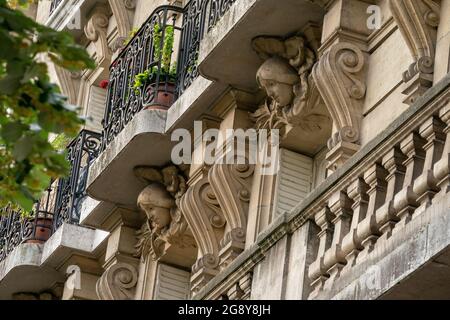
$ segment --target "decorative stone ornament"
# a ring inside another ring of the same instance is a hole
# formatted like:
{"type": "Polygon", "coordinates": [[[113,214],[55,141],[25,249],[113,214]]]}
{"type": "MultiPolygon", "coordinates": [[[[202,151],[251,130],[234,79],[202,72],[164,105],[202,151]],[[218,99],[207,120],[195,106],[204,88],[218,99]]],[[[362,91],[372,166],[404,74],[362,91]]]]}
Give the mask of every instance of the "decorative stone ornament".
{"type": "Polygon", "coordinates": [[[117,263],[106,270],[97,282],[96,287],[97,294],[100,300],[132,300],[134,297],[134,289],[137,283],[138,275],[136,268],[132,265],[127,263],[117,263]]]}
{"type": "Polygon", "coordinates": [[[437,28],[440,22],[440,1],[428,0],[390,0],[389,2],[392,14],[414,59],[414,63],[403,73],[404,88],[403,92],[406,96],[404,102],[411,105],[420,96],[433,85],[433,77],[436,49],[437,28]]]}
{"type": "Polygon", "coordinates": [[[191,237],[185,235],[187,224],[179,207],[179,201],[186,191],[186,182],[185,175],[181,169],[175,166],[171,165],[161,169],[144,166],[134,168],[135,175],[144,181],[151,183],[138,195],[137,204],[139,209],[146,213],[147,219],[137,234],[138,238],[135,256],[145,260],[149,254],[156,260],[160,258],[165,252],[166,244],[176,244],[181,247],[186,246],[195,246],[191,237]]]}
{"type": "Polygon", "coordinates": [[[299,34],[286,39],[275,37],[267,37],[263,36],[255,38],[252,42],[252,46],[261,58],[265,60],[257,73],[257,83],[267,93],[267,100],[251,117],[255,120],[257,129],[279,129],[281,137],[285,136],[292,127],[299,126],[308,131],[313,131],[321,127],[319,123],[329,121],[326,116],[314,113],[316,99],[311,99],[315,87],[310,73],[316,60],[316,53],[309,46],[306,39],[299,34]],[[312,121],[318,125],[312,125],[312,121]]]}

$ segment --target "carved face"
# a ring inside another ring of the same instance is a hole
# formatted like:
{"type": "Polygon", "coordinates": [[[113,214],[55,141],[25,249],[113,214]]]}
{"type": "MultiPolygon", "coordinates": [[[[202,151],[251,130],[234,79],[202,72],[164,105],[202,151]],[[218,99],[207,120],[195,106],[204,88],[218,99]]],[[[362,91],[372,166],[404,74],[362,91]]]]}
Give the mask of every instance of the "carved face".
{"type": "Polygon", "coordinates": [[[162,185],[158,184],[152,184],[144,189],[140,194],[137,202],[139,207],[146,213],[147,217],[152,223],[152,227],[158,230],[164,229],[164,228],[169,226],[171,222],[171,218],[170,211],[175,205],[175,201],[162,185]]]}
{"type": "Polygon", "coordinates": [[[146,212],[147,218],[151,221],[152,227],[158,230],[164,229],[170,225],[171,219],[170,213],[170,209],[165,208],[161,207],[156,207],[149,205],[143,205],[142,207],[145,212],[146,212]]]}
{"type": "Polygon", "coordinates": [[[265,90],[268,96],[274,100],[278,105],[282,107],[287,106],[291,104],[294,98],[293,86],[288,84],[282,83],[272,80],[264,80],[260,80],[260,84],[265,90]]]}
{"type": "Polygon", "coordinates": [[[274,100],[280,107],[284,107],[290,105],[294,98],[294,85],[298,84],[300,80],[298,74],[286,60],[278,57],[274,57],[265,61],[259,69],[257,73],[257,82],[266,92],[268,96],[274,100]]]}

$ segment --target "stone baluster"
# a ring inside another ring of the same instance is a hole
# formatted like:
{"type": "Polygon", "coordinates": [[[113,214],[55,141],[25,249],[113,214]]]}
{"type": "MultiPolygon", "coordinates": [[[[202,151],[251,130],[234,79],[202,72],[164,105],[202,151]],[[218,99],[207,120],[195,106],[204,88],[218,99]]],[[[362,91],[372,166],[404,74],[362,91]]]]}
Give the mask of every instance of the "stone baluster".
{"type": "Polygon", "coordinates": [[[413,191],[413,184],[416,178],[421,174],[423,167],[425,157],[425,153],[423,149],[425,142],[417,133],[413,132],[406,137],[402,142],[400,146],[401,150],[406,156],[407,158],[404,164],[406,171],[402,190],[394,197],[394,208],[396,216],[401,220],[396,225],[394,231],[399,229],[407,223],[409,222],[413,213],[418,206],[417,201],[417,196],[413,191]]]}
{"type": "Polygon", "coordinates": [[[349,232],[352,215],[351,207],[352,203],[348,196],[344,192],[338,191],[331,196],[328,203],[330,210],[334,217],[332,222],[334,226],[334,231],[331,246],[324,255],[324,267],[330,275],[330,285],[339,275],[346,263],[345,255],[342,251],[341,246],[344,236],[348,234],[349,232]]]}
{"type": "Polygon", "coordinates": [[[376,221],[376,215],[375,217],[376,210],[384,204],[386,197],[386,187],[387,185],[386,180],[387,172],[381,165],[376,163],[367,170],[364,175],[364,179],[370,187],[368,191],[369,200],[367,214],[364,220],[357,226],[357,237],[361,239],[361,243],[364,248],[357,257],[358,261],[364,259],[366,255],[372,251],[376,241],[380,235],[380,231],[376,221]]]}
{"type": "Polygon", "coordinates": [[[365,217],[367,213],[369,198],[367,194],[369,187],[362,178],[358,178],[351,184],[347,190],[348,197],[353,201],[352,208],[353,213],[350,230],[344,238],[342,242],[342,248],[343,254],[345,254],[347,263],[345,269],[351,268],[356,262],[356,257],[363,248],[361,243],[361,239],[358,238],[356,230],[359,224],[365,217]]]}
{"type": "Polygon", "coordinates": [[[332,238],[333,230],[333,226],[331,222],[332,216],[330,209],[326,206],[316,214],[315,217],[315,222],[320,229],[319,234],[318,232],[319,244],[316,260],[309,266],[308,275],[311,281],[311,285],[314,291],[311,293],[311,297],[315,296],[323,287],[325,282],[328,278],[327,271],[324,265],[324,257],[325,253],[330,246],[332,238]]]}
{"type": "Polygon", "coordinates": [[[434,175],[437,181],[437,185],[440,191],[439,197],[440,196],[448,195],[447,194],[450,190],[450,105],[448,105],[441,110],[439,115],[441,119],[446,125],[444,132],[446,136],[445,144],[443,150],[442,158],[438,161],[434,167],[434,175]]]}
{"type": "Polygon", "coordinates": [[[417,201],[420,207],[414,212],[417,214],[423,211],[430,205],[433,197],[439,190],[437,185],[438,181],[434,175],[433,170],[435,163],[441,158],[445,139],[444,131],[445,125],[438,117],[433,117],[427,120],[420,128],[419,134],[426,140],[426,144],[424,145],[425,157],[424,167],[421,175],[415,180],[413,188],[414,193],[417,195],[417,201]]]}
{"type": "Polygon", "coordinates": [[[376,211],[376,220],[377,224],[380,228],[381,233],[384,237],[389,238],[395,225],[400,219],[395,215],[395,211],[393,205],[394,196],[402,189],[406,169],[404,165],[403,165],[406,159],[405,155],[401,152],[399,148],[395,147],[382,158],[382,166],[387,170],[388,174],[386,178],[387,183],[386,202],[376,211]]]}

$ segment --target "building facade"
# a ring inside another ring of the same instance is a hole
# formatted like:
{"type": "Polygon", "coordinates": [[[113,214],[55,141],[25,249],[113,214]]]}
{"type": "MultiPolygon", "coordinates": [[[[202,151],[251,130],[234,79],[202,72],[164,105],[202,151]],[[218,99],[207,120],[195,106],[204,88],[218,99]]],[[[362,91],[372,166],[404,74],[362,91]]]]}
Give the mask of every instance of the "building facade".
{"type": "Polygon", "coordinates": [[[83,299],[96,300],[225,299],[229,300],[262,299],[450,299],[450,0],[41,0],[27,12],[42,24],[71,33],[93,58],[98,67],[75,74],[49,64],[50,73],[68,99],[89,119],[77,138],[67,146],[72,175],[53,183],[29,219],[5,207],[0,222],[0,299],[83,299]],[[239,148],[239,137],[250,147],[239,148]],[[258,144],[267,132],[267,143],[258,144]]]}

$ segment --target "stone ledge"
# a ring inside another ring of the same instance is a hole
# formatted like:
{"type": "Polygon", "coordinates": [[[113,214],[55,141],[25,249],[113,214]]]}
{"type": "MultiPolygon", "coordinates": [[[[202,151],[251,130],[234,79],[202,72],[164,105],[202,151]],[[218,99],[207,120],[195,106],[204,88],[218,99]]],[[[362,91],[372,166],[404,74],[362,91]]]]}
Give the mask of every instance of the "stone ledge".
{"type": "Polygon", "coordinates": [[[13,294],[23,292],[40,292],[52,289],[56,284],[65,282],[65,270],[59,270],[62,264],[74,254],[78,254],[89,257],[94,257],[98,255],[104,246],[109,233],[104,231],[90,229],[75,225],[63,224],[50,238],[45,244],[27,243],[23,243],[16,247],[0,264],[0,299],[11,299],[13,294]]]}
{"type": "Polygon", "coordinates": [[[210,81],[200,76],[195,79],[191,85],[175,102],[168,111],[165,132],[168,133],[172,132],[174,129],[179,128],[189,129],[195,119],[204,112],[208,110],[208,108],[212,106],[212,102],[222,95],[227,88],[226,85],[210,81]]]}
{"type": "Polygon", "coordinates": [[[137,179],[134,175],[133,168],[139,165],[146,165],[161,166],[165,164],[170,160],[170,156],[173,144],[168,136],[164,134],[165,130],[167,111],[159,110],[143,110],[134,116],[134,117],[106,148],[94,162],[90,168],[87,186],[87,191],[88,195],[95,199],[108,202],[114,199],[115,203],[130,208],[135,208],[137,196],[141,190],[145,187],[145,184],[137,179]]]}
{"type": "Polygon", "coordinates": [[[201,42],[198,63],[200,73],[207,79],[229,84],[238,89],[251,92],[257,90],[257,85],[255,75],[262,62],[252,47],[252,38],[263,35],[284,36],[298,31],[309,22],[317,22],[321,20],[325,11],[322,7],[307,0],[283,0],[283,5],[279,4],[280,0],[240,0],[235,2],[216,24],[212,29],[207,32],[201,42]],[[255,25],[255,21],[264,21],[264,23],[259,23],[255,25]],[[227,66],[224,68],[217,68],[217,66],[227,66]],[[307,11],[309,15],[301,14],[307,11]]]}
{"type": "Polygon", "coordinates": [[[95,256],[100,251],[102,246],[109,235],[109,233],[105,231],[87,228],[81,226],[68,224],[64,223],[50,238],[44,245],[42,254],[41,263],[42,265],[55,266],[59,265],[60,262],[75,252],[79,252],[86,255],[95,256]]]}

